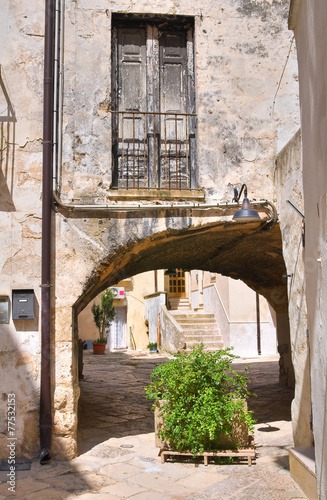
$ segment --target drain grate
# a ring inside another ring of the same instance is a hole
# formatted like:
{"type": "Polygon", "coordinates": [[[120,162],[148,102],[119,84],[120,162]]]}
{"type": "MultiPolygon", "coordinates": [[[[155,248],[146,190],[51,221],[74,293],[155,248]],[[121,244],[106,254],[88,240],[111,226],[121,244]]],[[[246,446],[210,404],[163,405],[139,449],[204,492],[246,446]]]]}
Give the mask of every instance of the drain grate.
{"type": "Polygon", "coordinates": [[[265,432],[275,432],[280,430],[280,428],[271,426],[267,426],[269,427],[261,427],[257,429],[258,431],[265,432]]]}

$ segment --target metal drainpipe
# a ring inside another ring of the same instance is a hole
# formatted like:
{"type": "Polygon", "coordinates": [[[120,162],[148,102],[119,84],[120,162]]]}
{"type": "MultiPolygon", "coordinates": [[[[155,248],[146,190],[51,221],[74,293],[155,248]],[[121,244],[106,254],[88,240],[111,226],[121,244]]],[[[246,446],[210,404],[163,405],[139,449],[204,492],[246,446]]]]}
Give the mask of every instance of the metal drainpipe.
{"type": "Polygon", "coordinates": [[[50,335],[50,299],[51,245],[51,221],[52,187],[53,119],[53,61],[54,55],[53,51],[54,31],[54,0],[46,0],[45,7],[45,34],[44,57],[44,92],[43,115],[43,170],[42,193],[42,258],[41,311],[41,366],[40,411],[39,425],[40,429],[40,464],[47,464],[51,459],[51,435],[52,419],[51,396],[50,335]]]}
{"type": "MultiPolygon", "coordinates": [[[[237,208],[241,205],[236,202],[197,203],[178,203],[172,202],[165,204],[147,204],[143,203],[135,204],[85,204],[80,204],[66,203],[61,200],[59,194],[53,191],[53,196],[54,204],[60,208],[66,210],[73,212],[107,212],[107,213],[124,211],[132,213],[139,211],[156,211],[176,209],[221,209],[237,208]]],[[[268,207],[270,210],[269,218],[265,222],[271,228],[275,225],[278,219],[278,216],[276,208],[273,204],[267,200],[261,200],[259,201],[251,201],[251,205],[255,207],[268,207]]]]}
{"type": "Polygon", "coordinates": [[[257,332],[257,351],[258,355],[261,355],[261,331],[260,320],[261,322],[260,315],[260,297],[258,293],[256,291],[256,312],[257,332]]]}

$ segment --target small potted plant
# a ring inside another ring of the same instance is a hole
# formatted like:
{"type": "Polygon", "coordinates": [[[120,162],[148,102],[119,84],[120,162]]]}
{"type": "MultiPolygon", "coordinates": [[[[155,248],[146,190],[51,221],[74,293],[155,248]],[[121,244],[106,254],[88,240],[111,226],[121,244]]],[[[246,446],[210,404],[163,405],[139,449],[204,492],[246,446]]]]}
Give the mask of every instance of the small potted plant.
{"type": "Polygon", "coordinates": [[[147,347],[150,351],[151,352],[157,352],[157,342],[152,342],[154,343],[149,343],[147,346],[147,347]]]}
{"type": "Polygon", "coordinates": [[[107,342],[106,328],[109,328],[111,323],[115,316],[115,309],[113,304],[114,300],[113,292],[108,288],[101,296],[100,303],[99,305],[93,304],[91,309],[96,327],[97,327],[99,332],[99,336],[97,340],[93,344],[93,354],[104,354],[107,342]]]}

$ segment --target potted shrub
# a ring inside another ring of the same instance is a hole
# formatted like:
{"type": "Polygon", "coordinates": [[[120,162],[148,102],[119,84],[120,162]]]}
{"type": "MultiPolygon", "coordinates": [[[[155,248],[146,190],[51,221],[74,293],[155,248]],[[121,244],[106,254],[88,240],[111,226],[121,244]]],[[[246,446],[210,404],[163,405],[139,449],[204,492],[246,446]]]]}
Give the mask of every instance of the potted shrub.
{"type": "Polygon", "coordinates": [[[91,309],[96,327],[97,327],[99,332],[99,336],[97,340],[93,344],[93,350],[94,354],[104,354],[107,342],[106,328],[110,328],[109,327],[115,316],[115,309],[113,304],[114,300],[114,296],[111,290],[107,289],[101,296],[100,303],[99,305],[93,304],[91,309]]]}
{"type": "Polygon", "coordinates": [[[147,347],[150,351],[151,352],[157,352],[157,342],[153,342],[155,343],[149,343],[147,346],[147,347]]]}
{"type": "Polygon", "coordinates": [[[232,354],[230,348],[213,352],[205,352],[202,344],[194,347],[190,353],[178,353],[169,361],[156,367],[151,377],[151,383],[145,388],[147,397],[154,400],[153,408],[161,419],[161,425],[156,425],[157,434],[161,441],[161,447],[180,452],[187,451],[193,454],[247,446],[249,433],[253,431],[254,421],[252,414],[247,408],[246,401],[250,394],[247,388],[246,369],[241,375],[231,368],[232,360],[238,357],[232,354]]]}

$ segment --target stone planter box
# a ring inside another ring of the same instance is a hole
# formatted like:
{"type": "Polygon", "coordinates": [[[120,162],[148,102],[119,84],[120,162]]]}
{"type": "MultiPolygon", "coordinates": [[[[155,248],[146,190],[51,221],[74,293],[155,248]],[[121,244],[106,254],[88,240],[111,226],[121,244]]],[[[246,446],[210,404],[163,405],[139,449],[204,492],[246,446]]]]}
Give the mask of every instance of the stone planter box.
{"type": "MultiPolygon", "coordinates": [[[[226,449],[235,448],[236,446],[247,447],[249,446],[250,438],[247,425],[243,422],[241,422],[236,419],[233,423],[232,439],[225,435],[221,435],[217,444],[217,449],[226,449]]],[[[159,416],[159,413],[165,401],[159,401],[154,413],[155,425],[155,446],[158,448],[165,449],[169,450],[170,447],[168,442],[162,440],[158,435],[163,425],[163,417],[159,416]]],[[[246,401],[244,401],[244,405],[248,406],[247,405],[246,401]]]]}

